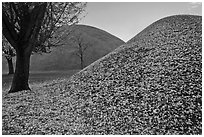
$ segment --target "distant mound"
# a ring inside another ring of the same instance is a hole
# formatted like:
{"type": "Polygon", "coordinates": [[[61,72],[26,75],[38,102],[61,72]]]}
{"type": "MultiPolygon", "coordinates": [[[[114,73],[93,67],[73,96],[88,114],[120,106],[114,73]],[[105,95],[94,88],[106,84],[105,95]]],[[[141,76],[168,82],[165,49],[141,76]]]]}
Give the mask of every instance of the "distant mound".
{"type": "MultiPolygon", "coordinates": [[[[83,42],[88,44],[90,45],[84,53],[84,58],[85,66],[86,66],[112,51],[119,46],[125,43],[123,41],[107,32],[97,28],[85,25],[77,25],[72,28],[72,30],[70,34],[64,33],[62,32],[68,32],[69,27],[68,26],[64,26],[61,28],[59,30],[55,35],[61,35],[61,33],[63,33],[62,37],[64,38],[61,40],[62,46],[60,46],[52,48],[52,52],[48,54],[38,55],[40,54],[35,54],[31,56],[31,68],[30,66],[31,71],[44,71],[59,70],[76,69],[80,69],[80,58],[76,55],[77,49],[75,43],[74,44],[70,38],[70,37],[74,37],[80,34],[83,38],[83,42]]],[[[7,62],[6,62],[3,57],[3,65],[2,63],[3,72],[8,71],[7,66],[7,62]]]]}
{"type": "Polygon", "coordinates": [[[84,134],[202,134],[202,62],[202,20],[202,16],[182,15],[178,15],[164,18],[152,24],[125,44],[115,50],[111,53],[97,61],[73,76],[68,82],[64,81],[66,87],[64,92],[60,93],[68,96],[72,99],[71,103],[76,113],[75,115],[79,117],[83,123],[84,134]]]}

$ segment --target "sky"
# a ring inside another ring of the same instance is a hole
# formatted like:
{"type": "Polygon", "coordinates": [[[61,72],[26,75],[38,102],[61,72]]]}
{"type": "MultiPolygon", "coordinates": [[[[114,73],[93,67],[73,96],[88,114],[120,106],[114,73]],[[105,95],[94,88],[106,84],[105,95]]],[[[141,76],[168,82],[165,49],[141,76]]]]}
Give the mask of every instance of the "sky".
{"type": "Polygon", "coordinates": [[[88,2],[85,11],[86,16],[81,20],[79,24],[81,24],[93,26],[99,28],[108,32],[125,41],[126,42],[129,40],[145,28],[154,22],[164,17],[181,14],[202,15],[202,3],[196,2],[88,2]]]}

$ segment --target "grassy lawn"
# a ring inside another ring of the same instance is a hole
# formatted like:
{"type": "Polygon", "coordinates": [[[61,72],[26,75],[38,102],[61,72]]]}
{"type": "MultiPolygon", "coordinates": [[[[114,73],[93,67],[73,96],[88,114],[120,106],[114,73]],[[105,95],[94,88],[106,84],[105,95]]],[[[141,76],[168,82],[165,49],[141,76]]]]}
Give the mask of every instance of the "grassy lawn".
{"type": "MultiPolygon", "coordinates": [[[[30,72],[30,75],[29,82],[31,85],[34,84],[43,83],[43,82],[52,80],[64,78],[68,78],[79,71],[80,70],[69,70],[65,71],[42,71],[30,72]]],[[[13,75],[2,74],[2,89],[4,90],[8,90],[6,89],[10,88],[13,76],[13,75]]]]}

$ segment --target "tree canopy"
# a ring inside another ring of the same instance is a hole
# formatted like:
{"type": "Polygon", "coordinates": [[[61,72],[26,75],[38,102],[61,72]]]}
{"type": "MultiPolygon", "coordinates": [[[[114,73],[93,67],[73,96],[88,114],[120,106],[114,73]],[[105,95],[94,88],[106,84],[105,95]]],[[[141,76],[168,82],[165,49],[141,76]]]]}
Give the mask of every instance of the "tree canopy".
{"type": "Polygon", "coordinates": [[[17,46],[15,46],[18,40],[23,38],[25,40],[29,40],[29,43],[32,43],[34,52],[46,52],[46,49],[50,48],[49,47],[49,46],[53,46],[53,44],[49,43],[50,38],[52,38],[53,33],[60,27],[64,25],[72,25],[79,22],[79,15],[83,12],[86,5],[86,3],[73,2],[52,2],[48,3],[38,2],[24,2],[26,3],[18,2],[4,2],[6,3],[2,3],[3,33],[11,45],[15,48],[17,46]],[[35,20],[33,21],[28,24],[28,20],[35,20]]]}

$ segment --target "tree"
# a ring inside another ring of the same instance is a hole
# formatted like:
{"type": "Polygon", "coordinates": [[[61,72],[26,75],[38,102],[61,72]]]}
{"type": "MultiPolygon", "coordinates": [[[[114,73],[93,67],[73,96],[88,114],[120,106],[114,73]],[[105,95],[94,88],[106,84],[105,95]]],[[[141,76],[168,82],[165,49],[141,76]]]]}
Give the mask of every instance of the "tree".
{"type": "Polygon", "coordinates": [[[84,64],[85,60],[85,52],[88,48],[92,46],[89,42],[85,40],[85,35],[84,35],[81,33],[76,33],[74,37],[73,35],[71,38],[71,40],[73,44],[76,49],[75,55],[76,54],[80,59],[80,67],[82,70],[85,66],[85,62],[84,64]]]}
{"type": "Polygon", "coordinates": [[[14,69],[12,59],[16,54],[15,55],[15,50],[13,48],[2,34],[2,51],[3,55],[6,59],[8,63],[9,73],[7,74],[14,74],[14,69]]]}
{"type": "Polygon", "coordinates": [[[49,47],[55,45],[50,42],[52,36],[56,29],[65,24],[68,25],[72,25],[79,21],[79,15],[82,13],[86,3],[70,2],[66,2],[62,3],[54,2],[46,3],[48,2],[6,2],[2,4],[2,16],[3,34],[11,45],[15,50],[16,54],[16,67],[11,87],[9,93],[15,92],[23,90],[30,90],[28,82],[29,77],[30,57],[32,52],[46,52],[49,47]]]}

